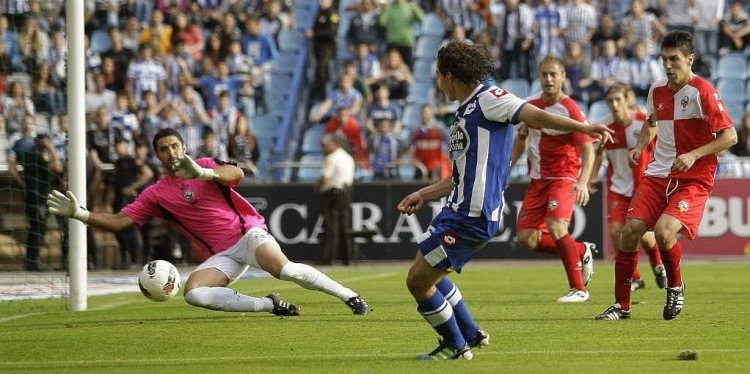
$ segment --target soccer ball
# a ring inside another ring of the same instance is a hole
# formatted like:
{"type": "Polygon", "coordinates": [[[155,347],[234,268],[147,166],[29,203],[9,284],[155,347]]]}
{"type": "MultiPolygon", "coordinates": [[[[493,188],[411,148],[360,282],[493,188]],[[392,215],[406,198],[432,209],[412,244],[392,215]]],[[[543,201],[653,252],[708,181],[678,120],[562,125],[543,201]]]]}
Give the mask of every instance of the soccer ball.
{"type": "Polygon", "coordinates": [[[168,300],[175,296],[179,291],[180,287],[180,276],[178,271],[174,265],[169,262],[161,260],[155,260],[145,264],[139,275],[138,283],[140,289],[144,296],[153,301],[159,302],[163,302],[168,300]]]}

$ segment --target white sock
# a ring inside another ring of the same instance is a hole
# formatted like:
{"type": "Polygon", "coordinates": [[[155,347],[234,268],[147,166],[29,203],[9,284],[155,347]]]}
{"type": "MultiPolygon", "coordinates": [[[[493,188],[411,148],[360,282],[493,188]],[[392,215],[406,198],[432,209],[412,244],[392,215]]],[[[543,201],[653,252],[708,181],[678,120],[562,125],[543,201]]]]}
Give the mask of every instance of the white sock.
{"type": "Polygon", "coordinates": [[[232,289],[224,287],[199,287],[188,291],[185,295],[185,300],[191,305],[208,309],[231,312],[270,312],[273,308],[273,302],[267,298],[257,298],[241,294],[232,289]]]}
{"type": "Polygon", "coordinates": [[[343,301],[347,300],[358,295],[356,292],[336,282],[318,270],[308,265],[292,262],[291,261],[282,267],[280,274],[280,279],[286,281],[291,281],[299,285],[303,288],[320,291],[339,298],[343,301]]]}

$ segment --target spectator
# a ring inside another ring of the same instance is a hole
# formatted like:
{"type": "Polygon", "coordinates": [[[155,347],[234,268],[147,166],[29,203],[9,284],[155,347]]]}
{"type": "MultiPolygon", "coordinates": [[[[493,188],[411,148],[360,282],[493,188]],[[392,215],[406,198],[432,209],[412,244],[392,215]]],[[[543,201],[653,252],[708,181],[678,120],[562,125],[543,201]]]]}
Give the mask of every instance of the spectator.
{"type": "Polygon", "coordinates": [[[735,155],[739,157],[750,157],[750,112],[745,112],[742,118],[738,131],[738,140],[736,144],[731,148],[731,152],[735,155]]]}
{"type": "Polygon", "coordinates": [[[153,138],[153,136],[167,124],[161,120],[160,115],[161,111],[171,102],[168,100],[158,101],[156,94],[152,91],[148,90],[143,93],[142,103],[137,113],[137,118],[141,126],[140,136],[136,141],[136,147],[139,141],[146,143],[146,148],[149,152],[150,162],[158,165],[158,160],[151,147],[148,147],[148,140],[153,138]]]}
{"type": "Polygon", "coordinates": [[[281,11],[281,0],[271,0],[266,3],[266,8],[259,20],[259,29],[261,34],[271,37],[273,40],[275,45],[278,45],[278,36],[281,30],[290,30],[294,25],[294,19],[289,16],[290,15],[281,11]]]}
{"type": "MultiPolygon", "coordinates": [[[[138,189],[149,181],[153,175],[152,169],[137,164],[134,154],[130,151],[135,148],[128,139],[119,138],[114,142],[117,155],[117,159],[114,165],[113,177],[114,189],[113,211],[118,212],[123,207],[132,201],[138,194],[138,189]]],[[[140,265],[142,258],[138,258],[142,251],[138,237],[138,232],[135,225],[115,233],[120,252],[120,264],[113,269],[126,270],[136,268],[140,265]]]]}
{"type": "Polygon", "coordinates": [[[592,102],[603,99],[607,90],[613,83],[618,82],[629,84],[630,74],[628,61],[620,59],[617,55],[615,42],[607,39],[604,43],[601,57],[592,62],[591,67],[591,85],[589,88],[589,100],[592,102]]]}
{"type": "Polygon", "coordinates": [[[402,100],[408,98],[410,85],[414,83],[415,79],[410,68],[397,49],[390,49],[385,56],[381,68],[381,74],[375,82],[375,84],[387,85],[391,94],[390,98],[394,100],[402,100]]]}
{"type": "Polygon", "coordinates": [[[102,60],[101,74],[105,82],[105,87],[110,90],[117,92],[124,91],[125,87],[126,78],[125,74],[121,75],[117,75],[116,66],[114,60],[108,57],[102,60]]]}
{"type": "Polygon", "coordinates": [[[23,29],[17,35],[17,37],[21,60],[25,71],[31,73],[40,61],[45,60],[48,56],[47,54],[50,48],[50,40],[47,34],[40,30],[36,19],[30,17],[26,19],[23,29]]]}
{"type": "Polygon", "coordinates": [[[220,56],[222,59],[226,57],[228,50],[229,45],[223,41],[241,40],[242,35],[241,31],[237,25],[235,15],[231,13],[227,13],[223,15],[221,24],[216,30],[220,37],[223,42],[222,43],[220,51],[220,56]]]}
{"type": "Polygon", "coordinates": [[[270,80],[271,71],[277,54],[276,45],[272,38],[268,35],[261,33],[259,18],[254,16],[249,16],[246,22],[246,32],[242,37],[242,44],[244,53],[250,57],[253,64],[251,69],[254,87],[256,90],[256,106],[260,105],[267,111],[269,104],[265,101],[269,99],[266,94],[266,85],[270,80]]]}
{"type": "Polygon", "coordinates": [[[9,53],[7,49],[7,42],[1,39],[0,40],[0,73],[5,77],[9,76],[14,71],[19,69],[20,59],[14,63],[13,58],[9,53]]]}
{"type": "Polygon", "coordinates": [[[728,150],[724,150],[718,153],[718,162],[715,176],[718,178],[743,178],[744,174],[742,164],[738,158],[728,150]]]}
{"type": "Polygon", "coordinates": [[[413,65],[413,52],[415,44],[414,26],[420,24],[424,18],[424,14],[416,1],[398,0],[392,0],[385,8],[381,14],[379,20],[380,25],[385,28],[385,39],[387,50],[396,49],[400,54],[403,61],[410,67],[413,65]]]}
{"type": "Polygon", "coordinates": [[[127,23],[133,19],[138,26],[142,24],[147,24],[151,17],[154,6],[151,0],[120,0],[118,15],[120,25],[125,25],[127,29],[127,23]]]}
{"type": "Polygon", "coordinates": [[[161,54],[167,54],[171,52],[172,32],[173,32],[172,27],[164,22],[164,14],[162,10],[154,10],[152,16],[150,25],[144,29],[142,33],[141,44],[145,43],[150,44],[153,42],[156,43],[157,49],[161,54]]]}
{"type": "Polygon", "coordinates": [[[219,93],[218,106],[209,110],[210,126],[216,134],[219,142],[225,146],[229,144],[230,138],[235,132],[236,126],[243,114],[236,106],[232,104],[229,92],[227,91],[223,91],[219,93]]]}
{"type": "Polygon", "coordinates": [[[496,78],[500,80],[511,78],[523,78],[529,80],[531,76],[531,68],[533,63],[530,59],[534,41],[533,27],[534,15],[532,9],[524,3],[519,3],[519,0],[505,0],[503,4],[497,6],[493,12],[496,17],[497,33],[496,38],[500,53],[500,69],[496,78]],[[516,72],[512,76],[511,65],[516,64],[516,72]]]}
{"type": "Polygon", "coordinates": [[[403,146],[397,135],[393,130],[393,122],[389,119],[381,119],[377,125],[377,131],[372,133],[368,138],[368,145],[373,173],[374,180],[394,180],[399,178],[399,169],[401,161],[403,146]]]}
{"type": "Polygon", "coordinates": [[[390,121],[390,126],[393,133],[400,134],[402,129],[402,125],[401,118],[402,114],[400,106],[389,100],[390,93],[388,87],[384,85],[378,85],[375,91],[375,100],[371,103],[367,109],[366,121],[367,133],[374,134],[378,132],[379,122],[386,120],[390,121]]]}
{"type": "Polygon", "coordinates": [[[691,8],[693,8],[695,4],[695,0],[660,0],[658,3],[661,8],[662,17],[668,31],[682,30],[693,34],[693,21],[691,15],[691,8]]]}
{"type": "Polygon", "coordinates": [[[257,138],[250,128],[247,118],[241,115],[237,120],[233,133],[229,140],[228,153],[229,158],[234,160],[239,164],[237,165],[248,173],[253,169],[249,167],[257,163],[260,157],[260,152],[257,138]]]}
{"type": "Polygon", "coordinates": [[[655,57],[658,53],[658,40],[662,35],[666,35],[666,29],[654,14],[646,12],[646,4],[645,0],[632,0],[630,15],[626,16],[623,21],[624,29],[624,35],[627,41],[627,46],[632,46],[639,41],[643,41],[646,45],[647,54],[655,57]]]}
{"type": "MultiPolygon", "coordinates": [[[[102,59],[111,59],[115,64],[114,74],[116,81],[115,85],[116,87],[115,92],[119,92],[126,89],[125,88],[128,70],[131,62],[135,60],[137,56],[135,50],[126,49],[123,44],[122,35],[119,29],[115,27],[109,28],[109,36],[112,42],[111,48],[101,55],[102,59]]],[[[101,64],[105,64],[103,60],[101,64]]]]}
{"type": "Polygon", "coordinates": [[[242,79],[237,76],[230,76],[230,69],[227,62],[220,62],[217,70],[217,74],[205,74],[200,78],[199,85],[202,95],[206,99],[206,103],[209,110],[216,109],[219,104],[219,95],[225,92],[232,105],[236,105],[238,92],[242,84],[242,79]]]}
{"type": "Polygon", "coordinates": [[[202,30],[196,25],[188,22],[187,16],[183,13],[177,13],[175,16],[175,20],[171,37],[173,46],[179,43],[177,42],[179,41],[183,42],[186,50],[192,57],[196,61],[201,60],[205,44],[202,30]]]}
{"type": "Polygon", "coordinates": [[[238,39],[229,41],[228,46],[228,52],[225,60],[229,68],[230,74],[250,73],[251,75],[256,76],[260,79],[260,73],[256,74],[255,64],[252,57],[242,52],[241,41],[238,39]]]}
{"type": "Polygon", "coordinates": [[[326,94],[325,89],[326,85],[331,79],[329,73],[330,65],[336,57],[337,51],[336,39],[340,18],[336,10],[332,5],[332,0],[319,0],[319,5],[318,12],[312,29],[306,31],[306,36],[314,42],[312,46],[315,59],[315,77],[312,86],[310,96],[313,100],[319,100],[325,97],[326,94]]]}
{"type": "Polygon", "coordinates": [[[436,122],[432,107],[428,105],[422,107],[421,119],[419,126],[414,129],[412,137],[412,162],[417,165],[421,164],[426,169],[427,175],[423,175],[423,171],[419,167],[415,167],[415,179],[427,178],[431,181],[435,182],[447,176],[442,171],[442,160],[445,155],[446,139],[444,129],[440,126],[436,122]]]}
{"type": "Polygon", "coordinates": [[[591,38],[597,27],[597,12],[591,5],[582,0],[571,0],[565,8],[567,27],[565,31],[566,39],[568,43],[575,42],[579,42],[583,46],[590,46],[591,38]]]}
{"type": "Polygon", "coordinates": [[[140,43],[142,39],[142,33],[141,26],[136,17],[130,17],[124,22],[124,26],[121,31],[122,43],[124,48],[133,51],[137,51],[140,43]]]}
{"type": "Polygon", "coordinates": [[[32,83],[32,96],[35,108],[37,112],[46,113],[55,115],[65,110],[66,106],[65,95],[59,82],[53,81],[50,69],[50,65],[46,62],[41,62],[37,68],[32,83]]]}
{"type": "Polygon", "coordinates": [[[380,44],[382,43],[382,30],[378,22],[379,13],[379,9],[374,0],[360,0],[356,8],[355,14],[350,21],[346,37],[350,52],[353,52],[358,48],[360,44],[365,44],[371,53],[378,53],[380,44]]]}
{"type": "Polygon", "coordinates": [[[652,84],[658,79],[665,75],[662,68],[658,62],[650,57],[646,52],[646,43],[642,42],[637,42],[634,48],[634,57],[629,61],[630,79],[630,85],[634,92],[636,97],[645,99],[652,84]]]}
{"type": "Polygon", "coordinates": [[[110,114],[106,107],[100,107],[96,110],[93,121],[93,129],[88,130],[87,135],[87,145],[93,161],[98,167],[104,164],[112,164],[117,158],[114,145],[116,137],[121,137],[117,129],[110,126],[111,122],[110,114]]]}
{"type": "Polygon", "coordinates": [[[5,50],[13,66],[20,68],[21,58],[18,44],[17,35],[14,31],[9,29],[9,24],[8,20],[4,15],[0,15],[0,43],[4,42],[5,50]]]}
{"type": "Polygon", "coordinates": [[[351,77],[353,81],[353,87],[362,95],[364,104],[369,105],[373,100],[373,96],[371,87],[359,74],[356,66],[353,61],[348,61],[344,63],[343,68],[342,76],[346,75],[351,77]]]}
{"type": "Polygon", "coordinates": [[[311,116],[310,118],[313,123],[317,123],[328,117],[332,114],[338,113],[340,108],[344,107],[349,109],[346,114],[356,114],[360,112],[362,104],[363,97],[357,90],[353,88],[353,78],[348,75],[342,75],[339,80],[339,84],[337,88],[331,92],[328,96],[311,116]]]}
{"type": "MultiPolygon", "coordinates": [[[[182,112],[183,115],[187,118],[187,122],[197,126],[201,126],[210,122],[203,100],[199,94],[189,84],[183,84],[180,88],[180,94],[173,102],[174,108],[182,112]]],[[[191,141],[189,136],[183,137],[188,145],[191,141]]]]}
{"type": "Polygon", "coordinates": [[[336,115],[329,120],[325,129],[325,134],[336,133],[345,136],[348,140],[348,144],[356,164],[361,167],[369,167],[369,156],[366,143],[362,133],[360,122],[351,114],[351,109],[347,107],[343,106],[336,111],[336,115]]]}
{"type": "Polygon", "coordinates": [[[570,88],[570,96],[577,101],[588,101],[589,96],[586,89],[591,85],[590,74],[590,62],[583,53],[583,48],[580,43],[574,42],[568,45],[568,53],[565,62],[566,66],[565,68],[570,88]]]}
{"type": "Polygon", "coordinates": [[[718,52],[718,38],[719,26],[724,15],[725,5],[725,0],[694,0],[694,5],[692,15],[692,19],[694,24],[695,46],[697,55],[708,54],[716,56],[718,52]]]}
{"type": "MultiPolygon", "coordinates": [[[[217,33],[210,33],[206,45],[206,50],[204,54],[205,58],[204,60],[211,60],[215,66],[221,61],[223,61],[225,56],[222,55],[221,52],[223,48],[222,43],[223,45],[220,35],[217,33]]],[[[204,74],[208,73],[204,69],[204,74]]]]}
{"type": "Polygon", "coordinates": [[[11,83],[8,90],[8,94],[2,97],[2,103],[3,113],[6,119],[6,130],[9,136],[20,131],[24,118],[28,115],[35,115],[35,107],[32,100],[27,95],[22,84],[16,80],[15,82],[11,83]]]}
{"type": "Polygon", "coordinates": [[[140,59],[132,61],[127,70],[127,77],[128,81],[126,90],[131,102],[141,105],[140,100],[144,91],[149,90],[154,91],[161,101],[167,96],[166,73],[164,68],[160,63],[153,59],[153,47],[148,44],[142,44],[140,48],[140,59]]]}
{"type": "Polygon", "coordinates": [[[750,19],[744,9],[741,1],[734,1],[731,6],[729,15],[721,22],[720,56],[732,51],[743,51],[750,40],[750,19]]]}
{"type": "Polygon", "coordinates": [[[561,57],[565,55],[565,48],[564,37],[562,31],[567,27],[565,15],[562,9],[552,0],[542,0],[535,10],[533,26],[533,32],[536,37],[535,43],[537,56],[545,56],[549,54],[555,55],[561,57]]]}
{"type": "Polygon", "coordinates": [[[623,53],[626,48],[626,41],[618,25],[616,24],[613,16],[605,14],[601,18],[599,27],[592,36],[591,41],[594,49],[593,60],[601,57],[605,42],[610,40],[615,42],[617,52],[620,57],[624,57],[623,53]]]}
{"type": "Polygon", "coordinates": [[[184,42],[178,39],[173,46],[172,50],[172,54],[168,55],[163,61],[163,65],[165,69],[168,94],[167,96],[171,97],[179,94],[180,82],[187,82],[192,85],[198,83],[198,79],[194,77],[193,72],[196,71],[196,62],[193,58],[191,53],[187,50],[184,42]]]}
{"type": "Polygon", "coordinates": [[[140,125],[136,114],[131,111],[132,105],[128,97],[124,92],[117,95],[116,102],[116,109],[110,112],[110,125],[118,134],[118,136],[128,141],[130,146],[129,151],[130,155],[135,155],[134,140],[137,138],[141,131],[140,125]]]}
{"type": "Polygon", "coordinates": [[[206,126],[203,130],[202,143],[196,154],[196,158],[207,157],[223,160],[227,160],[227,150],[226,143],[221,143],[217,138],[217,136],[211,127],[206,126]]]}
{"type": "Polygon", "coordinates": [[[381,68],[379,59],[377,55],[371,51],[370,45],[364,43],[360,43],[355,46],[354,60],[352,60],[356,67],[358,75],[366,81],[368,85],[374,85],[381,75],[381,68]]]}
{"type": "Polygon", "coordinates": [[[475,12],[478,8],[474,1],[465,1],[439,0],[437,3],[437,8],[435,13],[439,16],[445,26],[446,30],[452,30],[460,26],[465,32],[465,34],[472,35],[480,28],[475,26],[475,12]]]}

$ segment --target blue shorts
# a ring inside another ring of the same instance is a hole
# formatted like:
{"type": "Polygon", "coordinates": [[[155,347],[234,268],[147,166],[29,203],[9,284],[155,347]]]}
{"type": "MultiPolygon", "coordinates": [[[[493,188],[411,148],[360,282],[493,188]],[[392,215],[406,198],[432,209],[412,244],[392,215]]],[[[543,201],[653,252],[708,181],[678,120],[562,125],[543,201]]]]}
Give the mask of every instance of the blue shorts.
{"type": "Polygon", "coordinates": [[[488,221],[483,218],[467,217],[448,208],[444,209],[434,218],[428,230],[417,238],[418,247],[428,264],[439,269],[460,273],[464,265],[498,232],[500,223],[495,221],[488,221]]]}

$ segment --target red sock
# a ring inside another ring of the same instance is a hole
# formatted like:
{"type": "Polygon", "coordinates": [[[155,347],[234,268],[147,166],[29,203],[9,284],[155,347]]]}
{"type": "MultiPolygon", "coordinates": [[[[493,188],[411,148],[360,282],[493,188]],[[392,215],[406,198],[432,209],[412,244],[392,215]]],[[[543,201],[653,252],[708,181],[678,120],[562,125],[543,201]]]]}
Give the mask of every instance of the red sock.
{"type": "Polygon", "coordinates": [[[630,310],[631,298],[631,283],[634,278],[637,271],[638,257],[638,252],[629,252],[617,251],[615,258],[615,290],[614,290],[616,302],[620,304],[623,310],[630,310]]]}
{"type": "Polygon", "coordinates": [[[556,255],[560,253],[556,242],[550,234],[546,232],[542,232],[540,240],[537,246],[536,251],[543,253],[554,254],[556,255]]]}
{"type": "Polygon", "coordinates": [[[667,275],[668,283],[668,287],[678,287],[682,285],[681,267],[680,266],[682,251],[681,243],[678,240],[673,247],[667,251],[661,251],[661,255],[667,275]]]}
{"type": "Polygon", "coordinates": [[[632,278],[634,279],[632,280],[638,280],[642,279],[642,276],[637,268],[637,266],[635,270],[635,271],[632,278]]]}
{"type": "Polygon", "coordinates": [[[583,281],[582,275],[581,258],[579,249],[583,244],[575,241],[571,235],[567,234],[556,241],[561,259],[565,269],[569,283],[570,288],[574,288],[580,290],[586,290],[583,281]]]}
{"type": "Polygon", "coordinates": [[[661,254],[657,244],[653,244],[655,245],[651,248],[647,248],[643,245],[642,247],[646,252],[648,255],[650,263],[652,269],[662,264],[661,254]]]}

